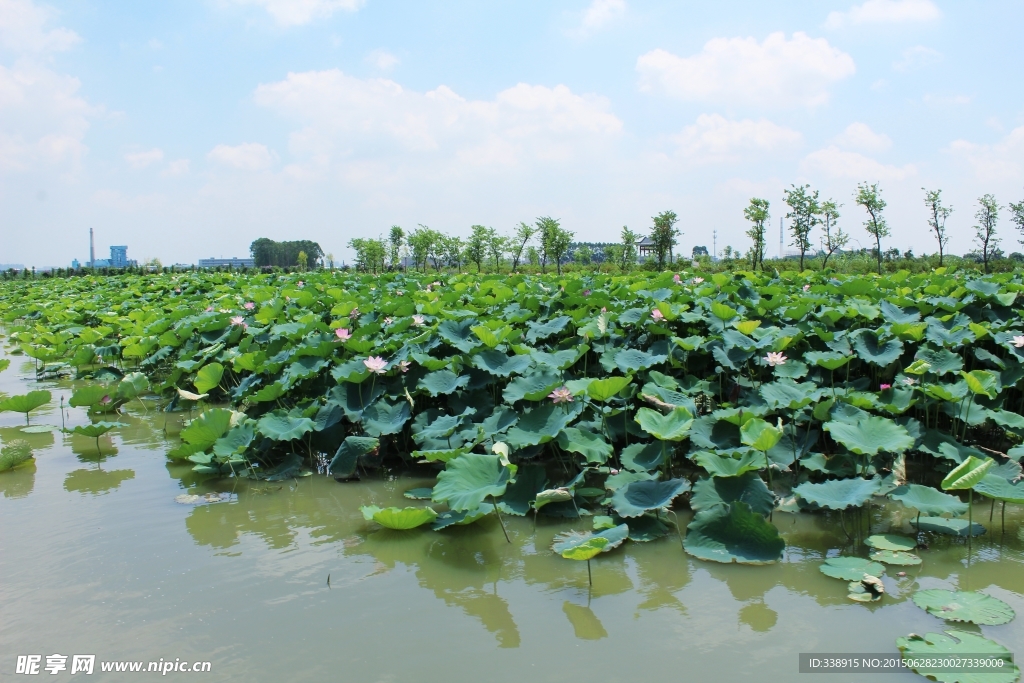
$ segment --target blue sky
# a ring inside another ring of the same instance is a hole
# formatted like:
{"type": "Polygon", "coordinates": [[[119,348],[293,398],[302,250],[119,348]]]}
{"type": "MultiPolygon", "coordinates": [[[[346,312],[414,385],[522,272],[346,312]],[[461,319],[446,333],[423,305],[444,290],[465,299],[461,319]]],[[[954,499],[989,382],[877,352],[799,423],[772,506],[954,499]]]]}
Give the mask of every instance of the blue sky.
{"type": "MultiPolygon", "coordinates": [[[[792,183],[805,183],[843,204],[840,225],[866,246],[862,212],[852,201],[858,181],[879,182],[889,203],[890,246],[933,253],[920,188],[941,188],[955,210],[949,221],[953,253],[970,250],[977,196],[991,191],[1002,204],[1024,200],[1024,96],[1019,86],[1024,6],[1012,1],[875,0],[704,3],[607,0],[488,2],[368,0],[173,0],[161,3],[0,1],[0,261],[46,266],[87,258],[87,228],[95,228],[99,254],[110,244],[129,244],[129,257],[188,263],[205,256],[244,255],[254,238],[314,239],[339,259],[349,258],[348,240],[421,224],[462,235],[476,222],[510,232],[518,222],[551,214],[583,240],[615,240],[623,224],[645,232],[653,215],[668,208],[680,214],[683,252],[700,244],[748,248],[742,209],[753,195],[771,200],[774,230],[785,213],[781,192],[792,183]]],[[[999,225],[1006,251],[1024,250],[1006,218],[999,225]]]]}

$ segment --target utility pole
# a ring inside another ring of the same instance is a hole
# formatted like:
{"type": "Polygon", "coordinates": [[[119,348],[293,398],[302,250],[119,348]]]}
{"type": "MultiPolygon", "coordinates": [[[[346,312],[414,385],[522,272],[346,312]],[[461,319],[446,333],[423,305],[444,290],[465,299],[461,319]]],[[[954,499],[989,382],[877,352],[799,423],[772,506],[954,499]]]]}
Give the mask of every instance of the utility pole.
{"type": "Polygon", "coordinates": [[[93,228],[89,228],[90,246],[90,268],[95,268],[94,242],[93,228]]]}
{"type": "Polygon", "coordinates": [[[780,217],[780,239],[779,258],[781,259],[783,258],[784,242],[784,232],[783,217],[780,217]]]}

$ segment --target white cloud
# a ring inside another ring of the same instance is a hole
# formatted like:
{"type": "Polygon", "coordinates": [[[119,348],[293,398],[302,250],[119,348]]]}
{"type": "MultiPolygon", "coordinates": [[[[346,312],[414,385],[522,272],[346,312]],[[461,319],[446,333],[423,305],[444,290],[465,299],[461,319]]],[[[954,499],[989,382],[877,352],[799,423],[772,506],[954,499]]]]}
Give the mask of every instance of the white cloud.
{"type": "Polygon", "coordinates": [[[124,156],[125,161],[134,169],[142,169],[154,163],[161,161],[164,155],[162,150],[157,147],[152,149],[143,151],[126,153],[124,156]]]}
{"type": "Polygon", "coordinates": [[[307,24],[316,19],[329,17],[337,11],[356,11],[364,4],[365,0],[233,0],[236,4],[255,5],[263,7],[279,25],[290,26],[307,24]]]}
{"type": "Polygon", "coordinates": [[[177,159],[179,160],[169,161],[165,170],[161,172],[161,175],[165,177],[173,177],[187,174],[190,169],[190,161],[187,159],[177,159]]]}
{"type": "Polygon", "coordinates": [[[681,156],[704,162],[718,162],[737,161],[752,153],[773,151],[780,148],[796,146],[802,142],[802,135],[797,131],[786,128],[764,119],[731,121],[718,114],[704,114],[699,116],[695,124],[688,126],[678,135],[671,139],[678,144],[681,156]]]}
{"type": "Polygon", "coordinates": [[[579,25],[566,33],[575,37],[585,37],[604,28],[614,21],[625,15],[627,8],[626,0],[593,0],[589,6],[583,11],[581,20],[579,25]]]}
{"type": "Polygon", "coordinates": [[[892,68],[897,71],[904,72],[916,71],[942,62],[942,54],[936,50],[923,46],[914,46],[903,51],[900,59],[893,63],[892,68]]]}
{"type": "Polygon", "coordinates": [[[300,123],[302,127],[291,135],[290,145],[292,153],[307,160],[311,168],[327,169],[333,160],[344,160],[350,173],[353,168],[363,169],[360,159],[373,159],[376,174],[383,168],[412,168],[418,164],[463,165],[514,165],[536,159],[564,160],[585,152],[594,141],[616,136],[623,126],[602,97],[576,95],[562,84],[551,88],[520,83],[497,94],[493,100],[467,100],[444,85],[425,93],[408,90],[388,79],[358,79],[335,69],[289,74],[284,81],[260,85],[253,94],[256,102],[300,123]]]}
{"type": "Polygon", "coordinates": [[[871,182],[882,181],[900,181],[917,174],[917,169],[912,163],[901,167],[886,165],[857,152],[842,150],[834,145],[810,153],[801,163],[801,171],[810,174],[820,173],[829,177],[871,182]]]}
{"type": "Polygon", "coordinates": [[[978,180],[991,183],[1010,184],[1018,186],[1024,179],[1024,125],[1013,130],[998,142],[991,144],[979,144],[960,139],[951,143],[947,151],[966,162],[970,166],[978,180]]]}
{"type": "Polygon", "coordinates": [[[641,89],[650,92],[660,92],[682,100],[776,106],[818,106],[828,101],[830,85],[852,75],[855,71],[853,57],[830,45],[825,39],[813,39],[800,31],[787,40],[783,32],[770,33],[761,44],[754,38],[716,38],[707,42],[700,53],[690,57],[680,57],[662,49],[657,49],[640,56],[637,62],[641,89]]]}
{"type": "Polygon", "coordinates": [[[49,29],[45,26],[58,14],[55,10],[34,4],[31,0],[0,0],[0,47],[19,53],[36,53],[68,50],[80,41],[80,37],[73,31],[62,27],[49,29]]]}
{"type": "Polygon", "coordinates": [[[863,123],[857,122],[851,124],[837,137],[832,141],[842,148],[859,150],[869,152],[880,152],[888,150],[892,144],[892,140],[887,135],[874,132],[870,127],[863,123]]]}
{"type": "Polygon", "coordinates": [[[960,106],[970,104],[971,100],[971,96],[961,95],[934,95],[929,93],[924,95],[922,100],[925,104],[942,106],[955,105],[960,106]]]}
{"type": "Polygon", "coordinates": [[[853,6],[846,12],[831,12],[826,19],[825,25],[829,28],[839,28],[846,25],[868,23],[892,23],[932,21],[940,18],[942,13],[932,0],[868,0],[862,4],[853,6]]]}
{"type": "Polygon", "coordinates": [[[214,147],[207,155],[207,159],[220,164],[243,170],[253,171],[264,170],[270,167],[274,160],[272,154],[265,145],[257,143],[244,143],[234,146],[220,144],[214,147]]]}
{"type": "Polygon", "coordinates": [[[105,208],[114,209],[123,212],[128,213],[159,208],[165,204],[165,196],[158,194],[128,196],[118,190],[102,189],[93,193],[91,198],[94,203],[105,208]]]}
{"type": "Polygon", "coordinates": [[[400,63],[400,59],[392,53],[378,49],[370,52],[366,57],[366,61],[380,71],[389,71],[400,63]]]}

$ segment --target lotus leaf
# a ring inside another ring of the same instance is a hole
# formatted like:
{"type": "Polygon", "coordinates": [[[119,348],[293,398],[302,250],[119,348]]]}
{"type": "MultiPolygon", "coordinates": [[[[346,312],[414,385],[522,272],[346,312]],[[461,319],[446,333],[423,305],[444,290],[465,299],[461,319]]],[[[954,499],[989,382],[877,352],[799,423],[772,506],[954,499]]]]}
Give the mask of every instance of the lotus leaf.
{"type": "Polygon", "coordinates": [[[570,427],[563,430],[557,438],[559,447],[568,452],[578,453],[585,457],[589,463],[604,464],[613,452],[613,448],[600,436],[584,429],[570,427]]]}
{"type": "Polygon", "coordinates": [[[747,450],[737,458],[706,451],[699,452],[694,457],[694,461],[714,477],[734,477],[741,476],[747,473],[761,469],[764,465],[764,455],[752,450],[747,450]]]}
{"type": "Polygon", "coordinates": [[[700,559],[725,563],[756,564],[767,564],[776,562],[781,559],[785,544],[776,527],[761,515],[752,511],[748,505],[740,500],[728,505],[719,505],[697,513],[690,524],[684,542],[684,548],[687,553],[700,559]]]}
{"type": "Polygon", "coordinates": [[[1013,662],[1013,654],[1003,646],[978,634],[954,630],[950,630],[943,633],[928,633],[923,636],[914,634],[896,639],[896,644],[909,668],[922,675],[941,683],[1012,683],[1020,678],[1020,670],[1013,662]],[[925,666],[930,662],[958,657],[983,657],[987,659],[1001,659],[1006,664],[998,669],[979,672],[958,668],[925,666]]]}
{"type": "Polygon", "coordinates": [[[129,426],[120,422],[112,422],[101,421],[85,425],[79,425],[70,430],[72,433],[91,438],[97,438],[111,430],[120,427],[129,426]]]}
{"type": "Polygon", "coordinates": [[[764,420],[758,418],[754,418],[744,423],[740,430],[741,440],[744,444],[758,451],[765,452],[771,449],[778,443],[782,436],[782,430],[773,426],[764,420]]]}
{"type": "Polygon", "coordinates": [[[352,436],[347,436],[337,450],[330,463],[328,469],[329,473],[336,479],[348,479],[354,476],[360,457],[375,451],[379,446],[379,440],[375,438],[352,436]]]}
{"type": "Polygon", "coordinates": [[[877,333],[869,329],[864,328],[853,332],[850,336],[853,348],[859,357],[871,364],[883,367],[887,366],[894,362],[903,354],[903,343],[897,339],[890,339],[883,342],[877,333]]]}
{"type": "Polygon", "coordinates": [[[690,489],[690,483],[682,479],[673,479],[665,481],[634,481],[616,491],[612,496],[611,503],[617,514],[624,518],[639,517],[647,511],[670,507],[674,498],[690,489]]]}
{"type": "Polygon", "coordinates": [[[1018,480],[1014,482],[996,474],[989,473],[973,487],[975,491],[991,499],[1016,504],[1024,504],[1024,480],[1018,480]]]}
{"type": "Polygon", "coordinates": [[[541,404],[522,416],[516,425],[508,430],[506,440],[514,449],[545,443],[555,438],[569,422],[577,416],[582,407],[567,409],[549,402],[541,404]]]}
{"type": "Polygon", "coordinates": [[[479,352],[473,355],[472,362],[475,367],[496,376],[507,378],[514,374],[523,374],[531,365],[531,358],[525,355],[509,356],[502,352],[492,349],[479,352]]]}
{"type": "Polygon", "coordinates": [[[983,593],[966,591],[954,591],[938,589],[916,591],[912,598],[916,605],[931,614],[949,621],[969,622],[981,625],[998,625],[1010,622],[1015,616],[1013,609],[1003,601],[983,593]]]}
{"type": "Polygon", "coordinates": [[[870,558],[875,561],[890,565],[905,566],[912,566],[919,565],[923,562],[920,557],[912,553],[899,551],[884,550],[874,552],[870,554],[870,558]]]}
{"type": "Polygon", "coordinates": [[[194,385],[199,393],[206,393],[219,386],[222,377],[224,372],[224,366],[219,363],[211,363],[202,367],[196,374],[194,385]]]}
{"type": "Polygon", "coordinates": [[[452,526],[465,526],[475,522],[490,514],[494,510],[489,506],[485,505],[472,510],[466,511],[453,511],[451,510],[438,514],[436,518],[431,525],[431,528],[436,531],[452,526]]]}
{"type": "Polygon", "coordinates": [[[297,439],[314,430],[316,424],[308,417],[296,417],[288,414],[272,413],[260,418],[257,423],[257,431],[262,435],[276,441],[291,441],[297,439]]]}
{"type": "Polygon", "coordinates": [[[429,395],[434,397],[442,395],[447,395],[452,393],[458,389],[463,388],[469,383],[469,375],[458,375],[450,370],[445,369],[429,373],[422,378],[418,383],[418,387],[426,391],[429,395]]]}
{"type": "Polygon", "coordinates": [[[659,539],[669,534],[671,530],[669,526],[656,516],[651,514],[645,514],[639,517],[624,519],[616,519],[620,522],[624,521],[629,528],[629,540],[637,542],[647,542],[659,539]]]}
{"type": "Polygon", "coordinates": [[[968,388],[973,394],[979,394],[991,399],[995,399],[999,391],[998,380],[998,374],[985,370],[974,370],[970,372],[961,372],[961,375],[965,381],[968,388]]]}
{"type": "Polygon", "coordinates": [[[897,454],[913,447],[914,440],[905,428],[886,418],[873,416],[854,424],[837,421],[826,422],[824,428],[834,439],[853,452],[862,455],[874,455],[881,451],[897,454]]]}
{"type": "Polygon", "coordinates": [[[102,385],[95,384],[78,388],[72,395],[68,403],[72,407],[90,407],[109,397],[112,392],[109,387],[102,385]]]}
{"type": "Polygon", "coordinates": [[[897,488],[890,493],[888,497],[900,502],[907,507],[915,509],[923,515],[937,516],[946,514],[961,515],[967,512],[968,505],[955,496],[941,492],[933,488],[916,484],[907,484],[897,488]]]}
{"type": "Polygon", "coordinates": [[[188,427],[183,430],[180,435],[183,441],[196,447],[201,451],[205,451],[227,432],[231,425],[235,414],[231,410],[220,408],[214,408],[203,412],[200,416],[191,422],[188,427]]]}
{"type": "Polygon", "coordinates": [[[984,526],[978,523],[972,523],[964,519],[949,519],[942,517],[922,516],[910,523],[920,530],[961,537],[975,537],[983,534],[987,531],[984,526]]]}
{"type": "Polygon", "coordinates": [[[376,437],[399,433],[412,416],[408,403],[404,401],[394,404],[381,400],[368,407],[362,414],[363,422],[367,434],[376,437]]]}
{"type": "Polygon", "coordinates": [[[535,500],[540,492],[544,491],[547,483],[547,475],[544,467],[539,465],[532,464],[522,466],[517,472],[515,481],[508,485],[504,494],[499,500],[499,509],[504,512],[519,516],[524,516],[529,512],[535,500]]]}
{"type": "Polygon", "coordinates": [[[644,431],[661,440],[678,441],[686,439],[693,424],[693,417],[689,410],[679,407],[664,415],[654,410],[647,408],[639,408],[634,419],[644,431]]]}
{"type": "Polygon", "coordinates": [[[819,570],[827,576],[847,581],[860,581],[864,575],[880,576],[886,572],[883,564],[856,557],[834,557],[826,559],[824,563],[819,566],[819,570]]]}
{"type": "Polygon", "coordinates": [[[471,510],[478,507],[489,496],[495,499],[504,494],[514,470],[510,467],[503,466],[498,457],[487,455],[465,454],[448,461],[445,470],[438,475],[438,483],[434,486],[433,501],[447,503],[450,509],[457,511],[471,510]]]}
{"type": "Polygon", "coordinates": [[[143,374],[139,372],[128,373],[117,385],[117,392],[118,396],[124,399],[131,399],[140,395],[150,387],[149,379],[143,374]]]}
{"type": "Polygon", "coordinates": [[[905,552],[913,550],[917,547],[917,542],[913,539],[906,537],[890,534],[882,534],[878,535],[872,535],[865,539],[864,543],[875,550],[882,551],[901,551],[905,552]]]}
{"type": "Polygon", "coordinates": [[[554,537],[551,548],[554,552],[564,557],[566,552],[593,542],[597,539],[604,541],[599,552],[607,552],[621,545],[628,537],[629,529],[625,523],[614,527],[594,532],[579,532],[573,531],[560,533],[554,537]]]}
{"type": "Polygon", "coordinates": [[[589,383],[587,387],[587,394],[591,399],[602,402],[605,402],[615,397],[627,386],[632,382],[632,376],[614,376],[596,380],[589,383]]]}
{"type": "Polygon", "coordinates": [[[16,395],[0,401],[0,412],[9,411],[18,412],[26,414],[37,408],[50,402],[52,397],[50,391],[40,390],[36,390],[23,395],[16,395]]]}
{"type": "Polygon", "coordinates": [[[563,384],[563,380],[560,374],[548,369],[542,369],[523,376],[518,377],[507,385],[503,393],[504,402],[511,404],[522,400],[533,401],[541,401],[547,398],[552,391],[563,384]]]}
{"type": "Polygon", "coordinates": [[[407,490],[403,494],[404,497],[414,500],[432,500],[432,488],[428,487],[421,487],[407,490]]]}
{"type": "Polygon", "coordinates": [[[690,499],[690,506],[696,512],[711,508],[716,505],[731,503],[738,500],[747,504],[755,512],[768,517],[775,504],[775,497],[761,478],[751,471],[737,477],[707,477],[699,479],[693,486],[693,492],[690,499]]]}
{"type": "Polygon", "coordinates": [[[438,516],[437,512],[428,507],[409,507],[403,508],[391,507],[382,509],[376,506],[364,506],[360,509],[366,521],[374,521],[387,528],[397,530],[409,530],[434,521],[438,516]]]}
{"type": "Polygon", "coordinates": [[[661,465],[666,451],[660,442],[652,442],[650,443],[637,443],[631,444],[622,450],[619,456],[623,468],[637,472],[654,470],[661,465]]]}
{"type": "Polygon", "coordinates": [[[22,440],[14,440],[4,445],[0,452],[0,472],[13,469],[29,461],[34,457],[31,448],[28,443],[22,440]]]}
{"type": "Polygon", "coordinates": [[[858,477],[849,479],[831,480],[820,483],[814,483],[806,482],[794,488],[793,492],[801,501],[814,508],[821,508],[837,510],[843,510],[850,507],[859,507],[863,505],[875,495],[879,493],[881,486],[881,480],[877,478],[867,479],[858,477]]]}
{"type": "Polygon", "coordinates": [[[941,482],[941,489],[946,490],[964,490],[971,489],[984,478],[989,469],[995,465],[995,461],[991,458],[981,459],[972,455],[967,457],[964,461],[950,472],[941,482]]]}
{"type": "Polygon", "coordinates": [[[617,368],[623,373],[632,375],[639,371],[647,370],[656,365],[663,363],[667,359],[667,355],[657,355],[635,349],[623,349],[615,354],[614,361],[617,368]]]}
{"type": "Polygon", "coordinates": [[[859,602],[874,602],[880,600],[884,593],[884,586],[878,577],[866,574],[860,579],[849,582],[848,587],[849,592],[848,597],[852,600],[859,602]]]}

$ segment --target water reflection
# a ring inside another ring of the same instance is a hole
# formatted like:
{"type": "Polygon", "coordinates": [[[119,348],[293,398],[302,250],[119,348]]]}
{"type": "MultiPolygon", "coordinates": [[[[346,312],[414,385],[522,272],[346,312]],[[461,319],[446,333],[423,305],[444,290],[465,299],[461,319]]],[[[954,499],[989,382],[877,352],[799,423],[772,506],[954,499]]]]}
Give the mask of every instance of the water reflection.
{"type": "Polygon", "coordinates": [[[29,495],[33,490],[35,483],[36,465],[33,461],[32,463],[26,463],[14,469],[0,473],[0,489],[3,493],[4,498],[23,498],[29,495]]]}
{"type": "Polygon", "coordinates": [[[608,637],[608,633],[601,622],[588,605],[577,605],[565,600],[562,608],[574,630],[575,637],[582,640],[597,640],[608,637]]]}
{"type": "Polygon", "coordinates": [[[102,495],[118,488],[124,481],[134,479],[135,472],[129,469],[106,471],[99,469],[80,469],[70,472],[64,479],[64,489],[71,492],[91,493],[95,495],[102,495]]]}

